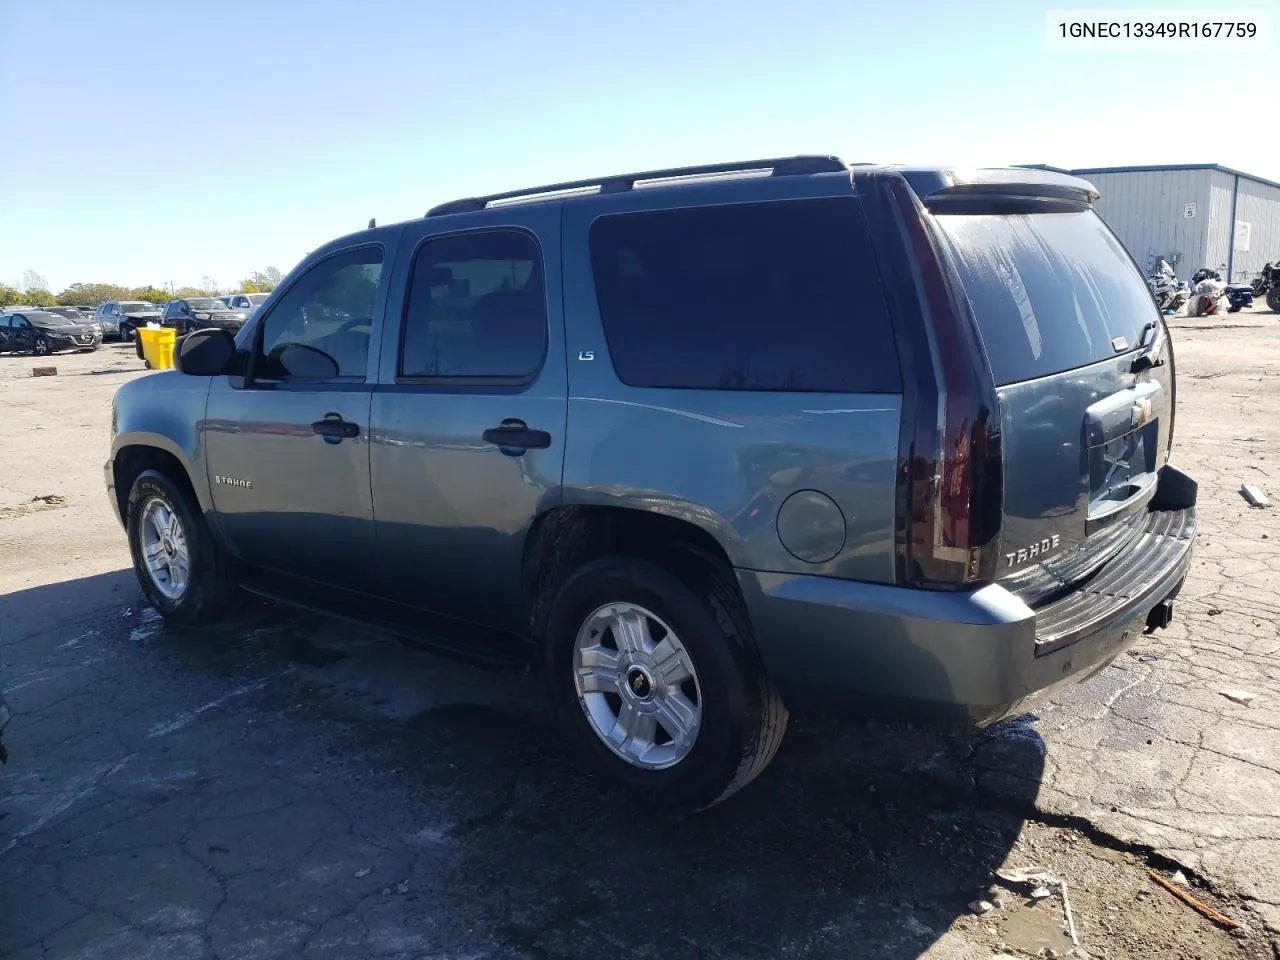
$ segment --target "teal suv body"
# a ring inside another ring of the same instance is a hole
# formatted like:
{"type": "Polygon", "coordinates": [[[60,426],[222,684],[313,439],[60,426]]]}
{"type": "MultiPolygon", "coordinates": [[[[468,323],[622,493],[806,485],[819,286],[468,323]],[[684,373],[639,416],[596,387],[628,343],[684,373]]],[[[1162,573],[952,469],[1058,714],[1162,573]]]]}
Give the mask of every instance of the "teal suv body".
{"type": "Polygon", "coordinates": [[[132,381],[117,392],[106,481],[150,602],[176,623],[218,615],[240,589],[378,624],[413,641],[479,660],[542,664],[557,715],[590,760],[655,803],[688,810],[713,804],[754,778],[775,754],[791,710],[814,704],[921,713],[981,726],[1013,712],[1030,697],[1097,672],[1144,631],[1165,626],[1188,567],[1196,526],[1196,483],[1168,462],[1175,418],[1174,358],[1166,329],[1138,268],[1093,210],[1094,188],[1065,174],[1019,169],[959,171],[847,165],[832,157],[799,157],[624,175],[453,201],[416,220],[345,236],[310,254],[239,333],[199,329],[179,342],[176,370],[132,381]]]}

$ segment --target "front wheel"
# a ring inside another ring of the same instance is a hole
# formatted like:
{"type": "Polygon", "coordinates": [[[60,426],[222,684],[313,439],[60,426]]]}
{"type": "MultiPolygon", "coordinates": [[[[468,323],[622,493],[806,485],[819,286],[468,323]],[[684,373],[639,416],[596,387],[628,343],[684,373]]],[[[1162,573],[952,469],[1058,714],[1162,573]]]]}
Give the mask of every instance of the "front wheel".
{"type": "Polygon", "coordinates": [[[230,561],[212,535],[188,492],[165,473],[147,469],[136,479],[130,491],[127,509],[127,532],[136,575],[143,591],[151,605],[166,619],[182,625],[192,625],[212,620],[227,610],[235,596],[235,583],[230,561]]]}
{"type": "Polygon", "coordinates": [[[553,602],[546,638],[547,677],[555,712],[588,761],[650,806],[674,812],[690,812],[710,807],[743,787],[765,769],[779,747],[787,724],[787,711],[763,669],[737,585],[725,574],[699,562],[681,563],[681,577],[650,561],[615,555],[587,563],[572,574],[553,602]]]}
{"type": "Polygon", "coordinates": [[[52,345],[48,339],[43,336],[39,336],[35,340],[32,346],[32,351],[33,355],[42,357],[51,355],[53,351],[52,345]]]}
{"type": "Polygon", "coordinates": [[[1271,311],[1280,313],[1280,286],[1273,285],[1267,292],[1266,301],[1268,307],[1271,311]]]}

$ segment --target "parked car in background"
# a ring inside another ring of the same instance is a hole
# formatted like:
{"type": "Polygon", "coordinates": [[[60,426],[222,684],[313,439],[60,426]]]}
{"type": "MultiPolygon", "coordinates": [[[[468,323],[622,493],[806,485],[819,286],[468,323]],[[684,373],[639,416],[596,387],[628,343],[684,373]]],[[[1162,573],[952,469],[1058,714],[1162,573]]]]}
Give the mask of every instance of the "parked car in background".
{"type": "Polygon", "coordinates": [[[18,311],[10,310],[0,314],[0,352],[17,353],[28,353],[38,356],[46,356],[60,350],[76,349],[82,351],[96,350],[102,344],[102,334],[96,324],[69,319],[59,314],[39,309],[29,309],[18,311]]]}
{"type": "Polygon", "coordinates": [[[132,340],[138,327],[144,326],[149,322],[160,322],[162,312],[154,304],[144,301],[106,301],[97,308],[94,319],[102,325],[104,337],[111,337],[124,341],[132,340]]]}
{"type": "Polygon", "coordinates": [[[180,335],[202,328],[220,328],[235,333],[243,326],[248,316],[247,311],[230,309],[219,298],[205,297],[194,297],[171,301],[164,306],[161,319],[161,325],[176,329],[180,335]]]}
{"type": "Polygon", "coordinates": [[[100,334],[105,333],[101,324],[94,319],[92,311],[86,313],[78,307],[41,307],[41,310],[64,317],[74,323],[95,326],[100,334]]]}
{"type": "Polygon", "coordinates": [[[247,315],[251,316],[269,297],[269,293],[242,293],[224,296],[219,298],[229,309],[240,311],[247,311],[247,315]]]}
{"type": "Polygon", "coordinates": [[[541,664],[556,716],[584,758],[644,802],[680,811],[711,806],[753,780],[771,761],[788,723],[788,705],[821,702],[982,726],[1026,708],[1029,697],[1093,675],[1149,631],[1167,626],[1190,563],[1198,520],[1196,482],[1171,463],[1176,365],[1165,323],[1134,261],[1093,208],[1099,195],[1089,182],[1047,170],[858,167],[820,155],[644,172],[451,201],[410,222],[356,232],[313,251],[240,335],[201,329],[177,344],[177,375],[136,378],[116,391],[105,480],[149,603],[171,623],[199,623],[224,613],[237,588],[379,624],[481,659],[541,664]]]}

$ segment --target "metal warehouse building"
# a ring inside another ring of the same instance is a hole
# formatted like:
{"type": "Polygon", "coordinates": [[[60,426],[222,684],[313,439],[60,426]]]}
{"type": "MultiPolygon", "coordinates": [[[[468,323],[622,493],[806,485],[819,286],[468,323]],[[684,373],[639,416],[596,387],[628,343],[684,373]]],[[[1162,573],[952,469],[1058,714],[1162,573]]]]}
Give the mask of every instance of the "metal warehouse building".
{"type": "Polygon", "coordinates": [[[1280,260],[1280,183],[1214,164],[1069,169],[1036,164],[1037,167],[1071,173],[1093,182],[1102,197],[1095,207],[1144,270],[1149,270],[1163,256],[1185,281],[1200,267],[1216,268],[1230,281],[1250,281],[1266,262],[1280,260]]]}

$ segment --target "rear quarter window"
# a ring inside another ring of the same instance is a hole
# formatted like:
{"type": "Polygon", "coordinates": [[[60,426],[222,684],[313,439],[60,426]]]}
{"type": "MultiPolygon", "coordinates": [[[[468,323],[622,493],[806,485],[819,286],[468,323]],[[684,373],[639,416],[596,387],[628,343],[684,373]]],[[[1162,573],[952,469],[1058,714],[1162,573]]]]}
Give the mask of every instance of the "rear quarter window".
{"type": "Polygon", "coordinates": [[[889,318],[862,211],[854,198],[837,198],[712,206],[603,216],[590,227],[590,249],[599,307],[610,354],[619,379],[630,386],[718,390],[901,393],[901,378],[889,318]]]}
{"type": "Polygon", "coordinates": [[[936,218],[949,241],[965,294],[968,298],[997,384],[1008,384],[1055,374],[1110,358],[1137,346],[1148,323],[1160,319],[1148,287],[1124,248],[1096,214],[1091,211],[1008,215],[941,215],[936,218]]]}

